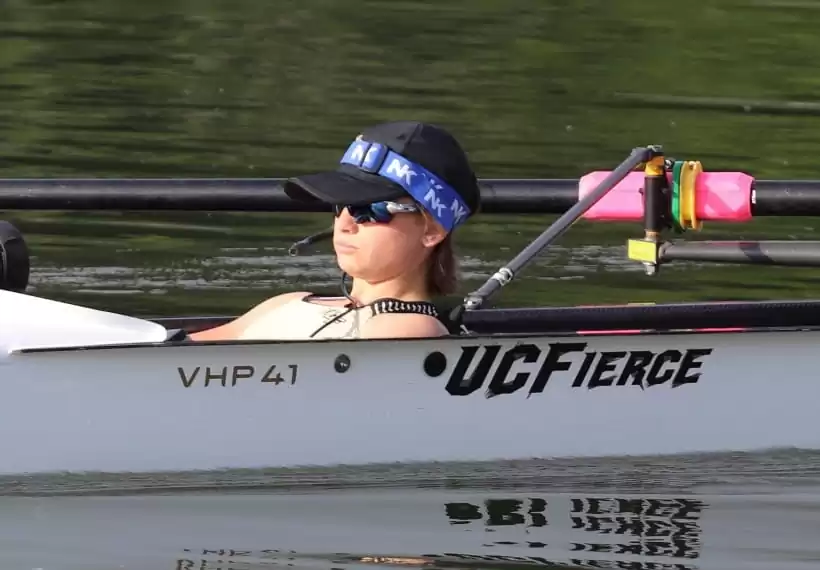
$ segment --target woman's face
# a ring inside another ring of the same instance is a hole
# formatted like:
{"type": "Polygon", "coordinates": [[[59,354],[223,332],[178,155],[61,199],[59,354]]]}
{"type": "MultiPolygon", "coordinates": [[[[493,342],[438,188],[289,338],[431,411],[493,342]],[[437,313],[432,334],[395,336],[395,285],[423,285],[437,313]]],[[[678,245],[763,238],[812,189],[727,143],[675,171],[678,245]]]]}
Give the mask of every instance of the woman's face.
{"type": "MultiPolygon", "coordinates": [[[[373,283],[394,279],[404,274],[418,270],[434,246],[446,237],[444,230],[427,215],[420,212],[400,213],[394,214],[392,220],[386,223],[368,222],[357,224],[346,207],[335,220],[333,243],[340,268],[351,277],[373,283]]],[[[399,203],[413,203],[408,199],[399,199],[399,203]]]]}

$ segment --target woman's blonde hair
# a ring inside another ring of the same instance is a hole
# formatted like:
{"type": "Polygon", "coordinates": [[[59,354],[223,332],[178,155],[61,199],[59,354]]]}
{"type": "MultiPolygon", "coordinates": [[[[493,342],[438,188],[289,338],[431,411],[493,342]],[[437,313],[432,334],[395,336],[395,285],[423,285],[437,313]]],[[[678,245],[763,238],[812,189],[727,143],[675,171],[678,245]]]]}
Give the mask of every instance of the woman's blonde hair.
{"type": "Polygon", "coordinates": [[[457,290],[458,284],[458,265],[453,245],[452,235],[448,234],[443,241],[436,245],[430,256],[428,268],[428,274],[427,285],[429,293],[433,296],[448,295],[453,293],[457,290]]]}
{"type": "MultiPolygon", "coordinates": [[[[443,296],[452,294],[456,292],[459,284],[458,264],[456,254],[454,249],[452,233],[448,233],[443,240],[436,245],[428,258],[427,271],[427,291],[432,296],[443,296]]],[[[430,213],[419,202],[414,201],[422,215],[427,223],[437,223],[430,213]]]]}

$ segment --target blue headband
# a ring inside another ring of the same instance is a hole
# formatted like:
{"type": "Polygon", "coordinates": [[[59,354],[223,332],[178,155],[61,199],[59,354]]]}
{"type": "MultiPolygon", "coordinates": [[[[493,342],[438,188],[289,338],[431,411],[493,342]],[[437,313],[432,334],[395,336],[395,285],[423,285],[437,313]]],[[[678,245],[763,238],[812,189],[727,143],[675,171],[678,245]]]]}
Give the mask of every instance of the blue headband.
{"type": "Polygon", "coordinates": [[[398,184],[427,210],[448,232],[465,221],[470,213],[470,210],[462,198],[453,188],[427,169],[409,160],[379,143],[371,143],[357,138],[348,148],[340,162],[354,166],[366,172],[376,174],[398,184]]]}

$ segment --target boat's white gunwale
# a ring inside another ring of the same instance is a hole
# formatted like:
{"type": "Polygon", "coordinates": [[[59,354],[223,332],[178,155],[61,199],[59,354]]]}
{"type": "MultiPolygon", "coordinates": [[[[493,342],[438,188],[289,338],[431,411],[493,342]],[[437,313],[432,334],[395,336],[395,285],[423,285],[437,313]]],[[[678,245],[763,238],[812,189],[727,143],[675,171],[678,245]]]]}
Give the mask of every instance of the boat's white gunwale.
{"type": "Polygon", "coordinates": [[[81,352],[128,349],[186,348],[203,349],[210,347],[226,347],[317,345],[329,344],[340,345],[353,345],[389,343],[420,343],[456,341],[489,342],[500,340],[517,340],[565,338],[578,338],[611,339],[651,337],[661,336],[724,335],[801,332],[820,332],[820,325],[808,327],[754,327],[739,329],[667,329],[624,331],[596,331],[582,332],[574,331],[539,333],[513,333],[448,335],[434,338],[406,338],[333,339],[208,340],[196,341],[191,340],[85,345],[15,349],[11,351],[7,355],[31,355],[49,353],[81,352]]]}

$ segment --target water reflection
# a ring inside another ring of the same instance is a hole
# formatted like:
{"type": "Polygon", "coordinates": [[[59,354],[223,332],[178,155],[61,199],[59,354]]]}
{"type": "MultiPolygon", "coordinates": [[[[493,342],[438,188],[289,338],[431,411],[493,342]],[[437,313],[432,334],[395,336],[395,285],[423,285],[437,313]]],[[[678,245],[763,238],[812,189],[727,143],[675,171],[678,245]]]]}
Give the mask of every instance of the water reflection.
{"type": "Polygon", "coordinates": [[[144,474],[74,474],[3,478],[0,493],[0,566],[67,569],[112,567],[199,570],[287,567],[322,570],[388,570],[398,568],[624,568],[634,570],[749,570],[762,567],[793,570],[816,567],[820,551],[814,539],[820,532],[820,454],[784,451],[776,453],[716,454],[681,457],[463,463],[397,464],[378,466],[144,474]]]}
{"type": "MultiPolygon", "coordinates": [[[[254,568],[269,565],[301,566],[322,560],[334,567],[347,567],[351,565],[428,567],[432,568],[473,567],[514,568],[522,566],[549,568],[614,568],[636,570],[695,570],[701,552],[702,536],[701,517],[708,507],[704,500],[696,498],[617,496],[542,495],[533,497],[491,496],[479,502],[449,501],[441,505],[452,530],[440,529],[441,538],[464,547],[463,551],[452,550],[361,554],[339,553],[323,556],[277,548],[253,549],[226,548],[221,545],[199,548],[185,548],[173,567],[177,570],[213,570],[229,568],[254,568]]],[[[387,529],[392,524],[404,526],[399,513],[393,519],[381,519],[387,529]]]]}
{"type": "MultiPolygon", "coordinates": [[[[480,524],[493,531],[493,527],[522,527],[529,529],[551,526],[560,528],[567,525],[580,540],[589,532],[596,536],[592,539],[566,542],[564,549],[586,555],[605,553],[621,556],[655,556],[671,558],[698,559],[701,541],[699,519],[707,505],[702,500],[687,498],[603,497],[569,497],[567,505],[564,497],[542,498],[515,499],[486,499],[482,505],[469,503],[453,502],[444,505],[452,525],[480,524]]],[[[488,547],[499,545],[518,545],[530,548],[550,548],[549,537],[545,535],[539,540],[533,540],[532,531],[526,530],[526,540],[495,539],[482,545],[488,547]]]]}

